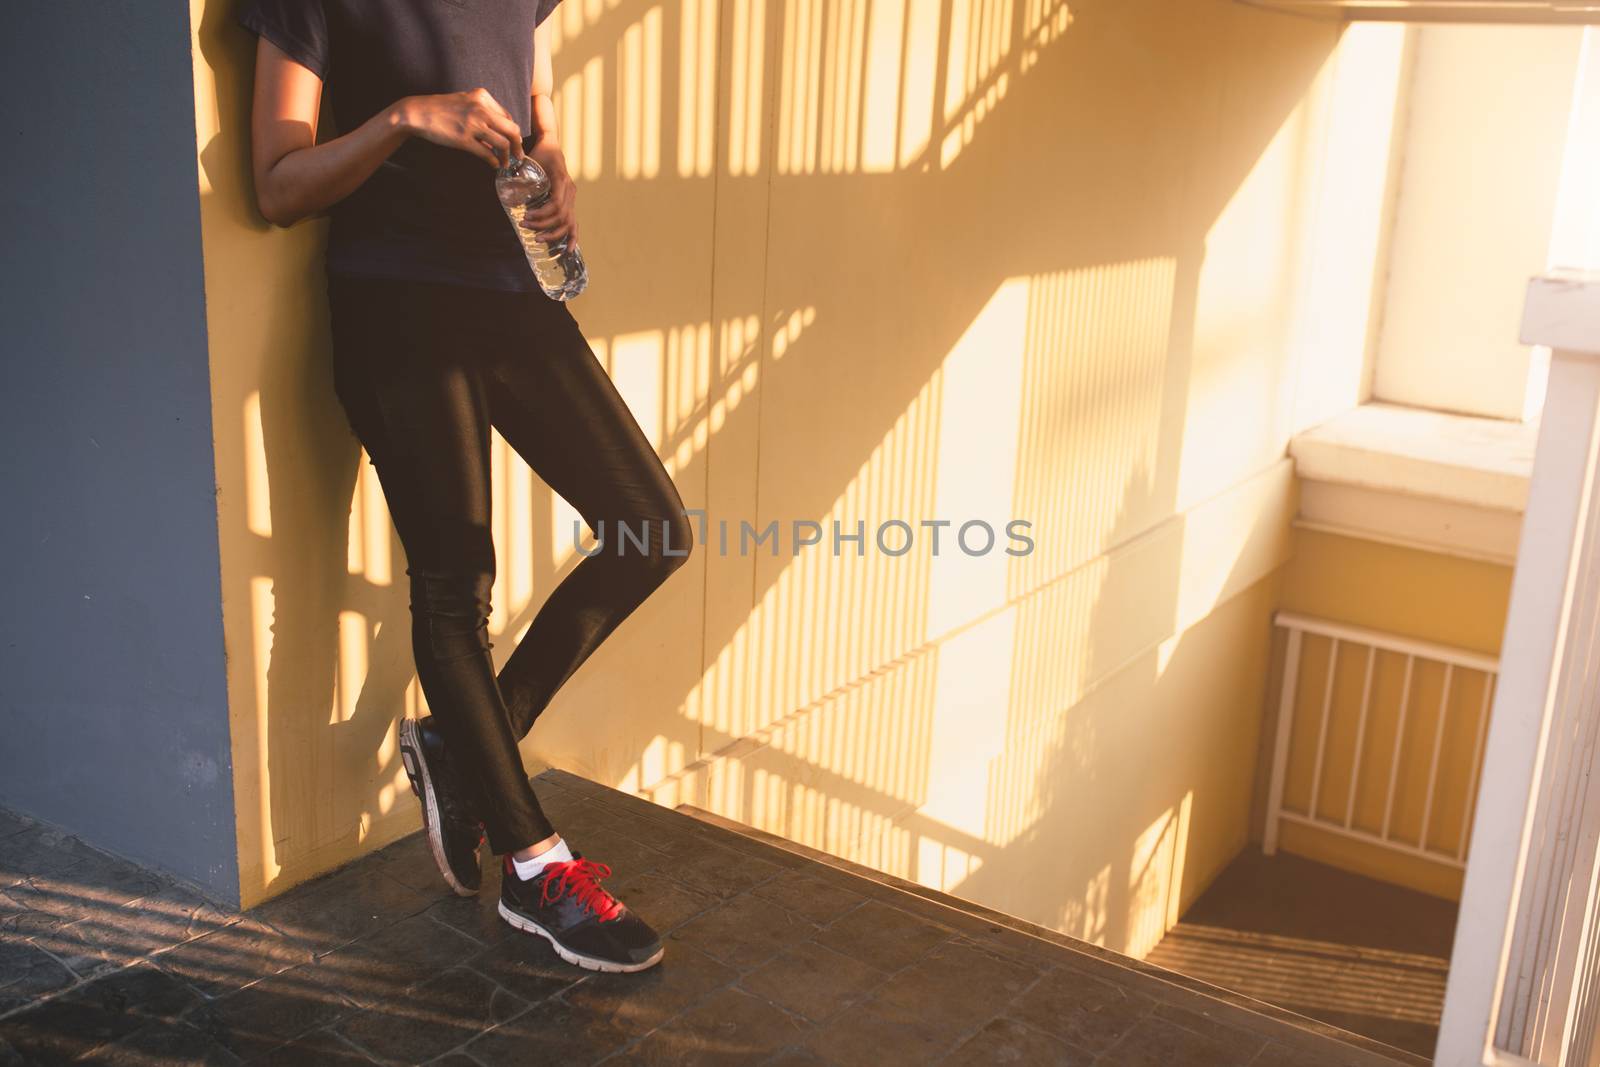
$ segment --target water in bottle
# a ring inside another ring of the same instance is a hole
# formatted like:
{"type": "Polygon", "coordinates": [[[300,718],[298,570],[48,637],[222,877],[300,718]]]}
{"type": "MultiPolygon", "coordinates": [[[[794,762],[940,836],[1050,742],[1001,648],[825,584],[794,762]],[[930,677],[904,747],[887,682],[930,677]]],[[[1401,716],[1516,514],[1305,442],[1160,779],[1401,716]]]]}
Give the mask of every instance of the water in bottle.
{"type": "Polygon", "coordinates": [[[551,299],[565,301],[579,295],[587,285],[587,269],[578,247],[564,239],[548,243],[521,224],[525,216],[545,203],[551,194],[551,184],[544,170],[530,157],[522,157],[497,170],[495,181],[497,194],[542,289],[551,299]]]}

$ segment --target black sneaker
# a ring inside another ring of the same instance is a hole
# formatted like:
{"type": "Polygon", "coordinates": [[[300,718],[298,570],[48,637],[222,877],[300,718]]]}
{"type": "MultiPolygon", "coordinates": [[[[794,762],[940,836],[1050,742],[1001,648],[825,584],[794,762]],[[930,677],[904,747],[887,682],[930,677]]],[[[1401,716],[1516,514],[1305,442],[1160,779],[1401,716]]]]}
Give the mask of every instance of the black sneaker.
{"type": "Polygon", "coordinates": [[[517,929],[544,937],[564,961],[587,969],[606,972],[637,972],[659,963],[665,951],[656,932],[598,884],[611,873],[610,868],[575,855],[574,860],[552,863],[526,882],[518,877],[509,854],[504,860],[499,915],[517,929]]]}
{"type": "Polygon", "coordinates": [[[455,781],[446,760],[442,738],[429,715],[421,720],[402,720],[399,733],[401,757],[413,791],[421,801],[424,825],[433,856],[444,879],[457,894],[467,896],[475,895],[481,887],[479,848],[485,838],[483,825],[471,812],[455,781]]]}

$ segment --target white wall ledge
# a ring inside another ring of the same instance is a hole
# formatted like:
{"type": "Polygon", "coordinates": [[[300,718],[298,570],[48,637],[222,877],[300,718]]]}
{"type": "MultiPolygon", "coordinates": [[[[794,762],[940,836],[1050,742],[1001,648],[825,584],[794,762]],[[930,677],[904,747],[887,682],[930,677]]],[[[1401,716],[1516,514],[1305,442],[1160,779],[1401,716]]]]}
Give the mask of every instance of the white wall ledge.
{"type": "Polygon", "coordinates": [[[1383,403],[1367,403],[1295,437],[1289,445],[1301,483],[1300,526],[1506,564],[1514,561],[1532,468],[1538,424],[1469,416],[1383,403]]]}

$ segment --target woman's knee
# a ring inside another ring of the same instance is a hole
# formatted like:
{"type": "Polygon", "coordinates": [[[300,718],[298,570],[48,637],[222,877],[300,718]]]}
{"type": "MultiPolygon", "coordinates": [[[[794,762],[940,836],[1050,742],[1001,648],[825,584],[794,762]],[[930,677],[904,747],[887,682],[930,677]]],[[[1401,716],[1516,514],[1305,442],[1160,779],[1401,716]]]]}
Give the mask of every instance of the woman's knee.
{"type": "Polygon", "coordinates": [[[620,556],[632,558],[639,570],[655,583],[663,581],[686,562],[695,545],[693,526],[680,509],[672,513],[619,521],[610,533],[615,539],[615,544],[606,547],[620,556]]]}
{"type": "Polygon", "coordinates": [[[476,570],[443,570],[413,567],[408,569],[411,592],[410,606],[418,637],[426,642],[427,649],[437,660],[449,660],[477,654],[490,648],[487,629],[494,575],[492,571],[476,570]]]}

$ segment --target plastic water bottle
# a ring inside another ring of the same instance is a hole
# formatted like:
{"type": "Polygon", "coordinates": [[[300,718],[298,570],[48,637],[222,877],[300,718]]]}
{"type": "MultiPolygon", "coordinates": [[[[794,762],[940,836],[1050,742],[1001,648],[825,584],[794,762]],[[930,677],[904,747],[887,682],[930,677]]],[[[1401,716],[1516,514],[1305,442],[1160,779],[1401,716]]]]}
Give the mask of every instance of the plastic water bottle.
{"type": "Polygon", "coordinates": [[[497,195],[524,250],[529,263],[542,289],[553,300],[566,301],[582,293],[588,282],[586,265],[576,244],[569,245],[565,239],[547,243],[521,224],[524,217],[544,204],[551,194],[551,182],[542,168],[530,157],[522,157],[497,170],[495,180],[497,195]]]}

